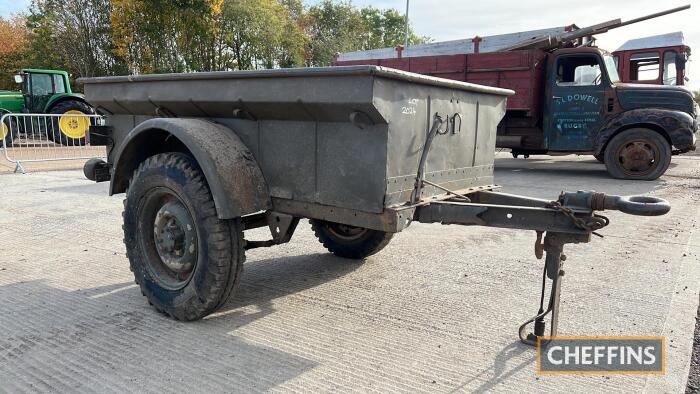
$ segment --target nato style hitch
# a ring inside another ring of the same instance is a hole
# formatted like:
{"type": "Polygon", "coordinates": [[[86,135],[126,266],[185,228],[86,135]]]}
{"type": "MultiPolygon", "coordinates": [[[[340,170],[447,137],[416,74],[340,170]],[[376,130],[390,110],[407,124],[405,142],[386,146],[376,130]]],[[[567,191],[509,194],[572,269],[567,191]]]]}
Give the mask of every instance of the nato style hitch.
{"type": "Polygon", "coordinates": [[[592,212],[606,210],[617,210],[627,214],[643,216],[659,216],[668,213],[671,207],[667,200],[649,196],[623,196],[607,195],[603,193],[579,191],[575,193],[565,192],[561,194],[558,201],[548,204],[552,209],[556,209],[570,217],[577,227],[589,233],[587,234],[570,234],[555,232],[547,232],[542,243],[543,231],[537,230],[537,240],[535,246],[535,255],[539,260],[546,253],[545,263],[542,278],[539,308],[537,314],[528,320],[519,327],[518,334],[521,341],[526,344],[536,346],[538,341],[538,337],[544,337],[546,328],[545,316],[550,315],[550,336],[556,336],[558,329],[559,310],[561,287],[564,274],[563,263],[567,258],[563,253],[563,244],[570,243],[588,242],[591,234],[597,234],[593,231],[608,225],[608,219],[592,212]],[[547,278],[551,279],[551,288],[546,310],[544,304],[547,278]],[[585,221],[575,213],[588,211],[591,219],[596,218],[601,219],[594,221],[585,221]],[[533,333],[527,333],[527,326],[534,322],[534,329],[533,333]]]}

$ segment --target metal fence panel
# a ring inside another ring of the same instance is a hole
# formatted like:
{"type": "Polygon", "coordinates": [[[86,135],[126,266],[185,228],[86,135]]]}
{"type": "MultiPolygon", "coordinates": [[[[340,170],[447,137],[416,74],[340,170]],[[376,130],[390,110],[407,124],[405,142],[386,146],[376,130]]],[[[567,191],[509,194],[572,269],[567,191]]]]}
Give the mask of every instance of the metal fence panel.
{"type": "Polygon", "coordinates": [[[104,125],[104,118],[100,115],[93,115],[78,113],[54,114],[27,114],[13,113],[1,115],[0,120],[0,145],[5,159],[15,165],[15,172],[26,172],[21,163],[60,161],[69,160],[86,160],[92,158],[106,158],[106,150],[104,146],[91,146],[89,139],[89,127],[93,125],[104,125]]]}

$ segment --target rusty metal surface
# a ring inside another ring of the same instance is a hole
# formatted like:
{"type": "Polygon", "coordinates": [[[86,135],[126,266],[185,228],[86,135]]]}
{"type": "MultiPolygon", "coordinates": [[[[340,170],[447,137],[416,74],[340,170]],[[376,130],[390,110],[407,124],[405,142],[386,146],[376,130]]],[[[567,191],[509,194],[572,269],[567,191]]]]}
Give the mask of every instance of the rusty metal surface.
{"type": "Polygon", "coordinates": [[[609,118],[606,122],[593,137],[595,154],[600,154],[604,149],[609,140],[619,131],[632,127],[637,127],[650,128],[657,131],[661,131],[669,140],[675,149],[682,151],[686,151],[695,149],[696,139],[693,135],[698,132],[697,123],[691,116],[686,113],[667,109],[650,108],[646,109],[636,109],[619,113],[609,118]]]}

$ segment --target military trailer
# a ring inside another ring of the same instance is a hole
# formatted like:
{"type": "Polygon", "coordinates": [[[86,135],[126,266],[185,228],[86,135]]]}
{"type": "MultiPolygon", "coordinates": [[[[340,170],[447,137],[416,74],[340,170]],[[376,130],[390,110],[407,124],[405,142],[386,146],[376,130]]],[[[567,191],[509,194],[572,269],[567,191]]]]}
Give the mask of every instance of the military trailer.
{"type": "Polygon", "coordinates": [[[588,242],[592,233],[608,225],[608,219],[593,212],[610,208],[637,215],[662,215],[671,208],[665,200],[642,196],[622,197],[593,192],[562,193],[554,202],[497,192],[493,176],[496,127],[505,113],[506,99],[514,92],[373,66],[132,76],[84,79],[86,98],[107,117],[104,126],[90,126],[91,143],[108,146],[108,162],[92,160],[83,168],[89,180],[110,181],[110,194],[126,193],[123,218],[124,239],[130,265],[140,289],[157,310],[178,320],[197,320],[217,310],[237,287],[246,250],[289,242],[301,218],[308,218],[317,237],[332,254],[350,259],[362,259],[378,252],[413,222],[489,226],[536,231],[536,257],[546,254],[543,282],[553,281],[548,304],[543,299],[537,314],[520,327],[520,338],[530,344],[545,332],[545,316],[551,313],[551,334],[556,333],[564,244],[588,242]],[[243,236],[248,229],[269,227],[270,240],[250,241],[243,236]],[[526,326],[535,321],[535,334],[526,335],[526,326]]]}

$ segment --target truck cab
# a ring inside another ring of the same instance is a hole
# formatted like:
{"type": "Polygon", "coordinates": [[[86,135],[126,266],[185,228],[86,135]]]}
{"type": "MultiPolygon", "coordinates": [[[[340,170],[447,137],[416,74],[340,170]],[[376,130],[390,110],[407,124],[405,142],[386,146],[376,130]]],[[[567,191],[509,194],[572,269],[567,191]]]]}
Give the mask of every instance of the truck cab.
{"type": "MultiPolygon", "coordinates": [[[[520,146],[511,146],[514,155],[575,153],[580,154],[592,154],[605,163],[613,176],[626,179],[656,179],[668,168],[671,154],[695,150],[697,126],[696,108],[691,92],[681,86],[667,85],[649,85],[622,83],[613,57],[605,51],[594,47],[559,49],[547,54],[542,108],[543,113],[539,116],[541,135],[527,143],[527,138],[523,138],[520,146]]],[[[518,131],[508,127],[510,123],[506,121],[501,131],[505,135],[517,135],[518,131]]]]}

